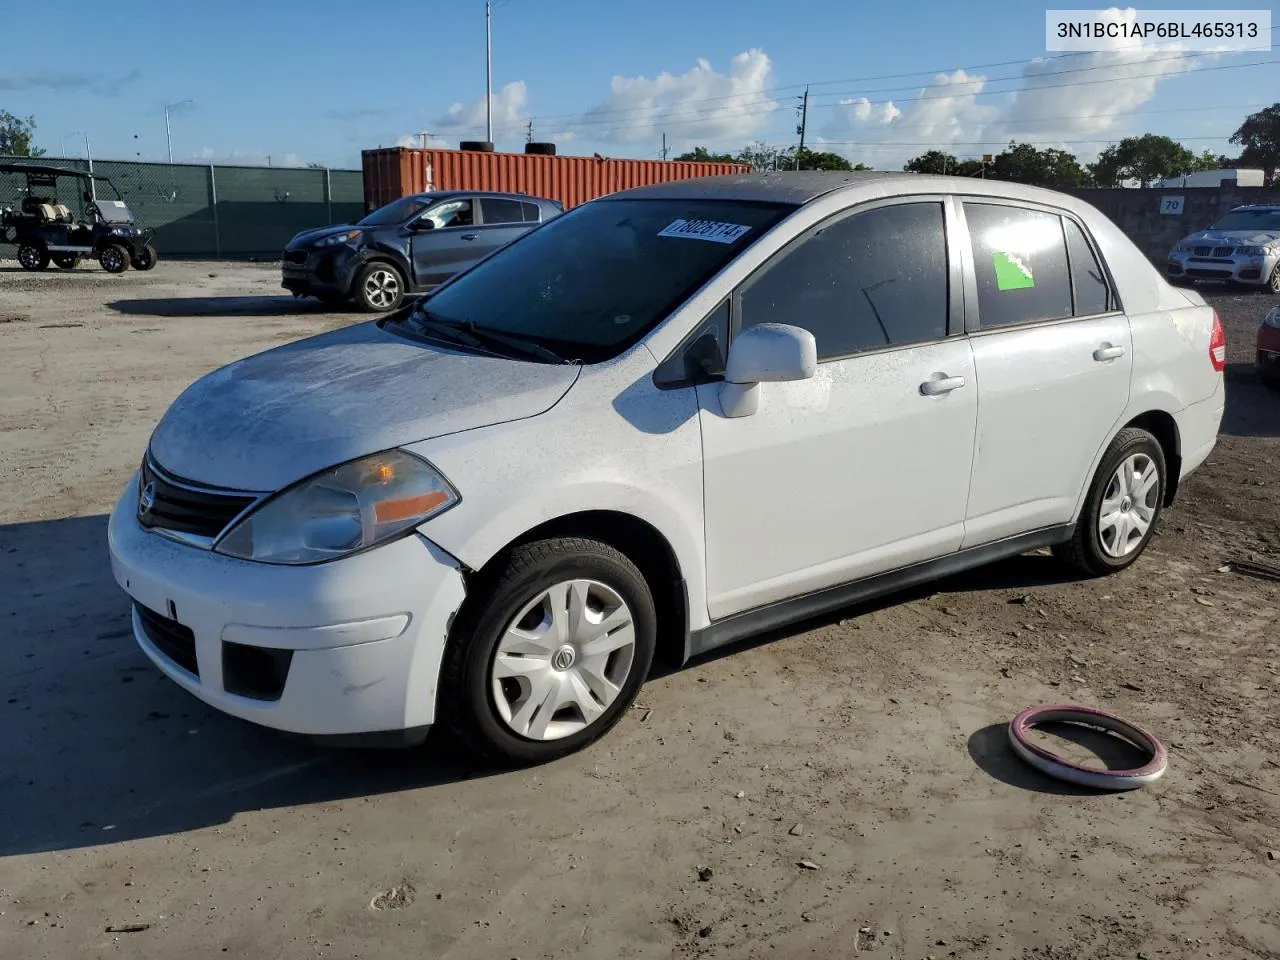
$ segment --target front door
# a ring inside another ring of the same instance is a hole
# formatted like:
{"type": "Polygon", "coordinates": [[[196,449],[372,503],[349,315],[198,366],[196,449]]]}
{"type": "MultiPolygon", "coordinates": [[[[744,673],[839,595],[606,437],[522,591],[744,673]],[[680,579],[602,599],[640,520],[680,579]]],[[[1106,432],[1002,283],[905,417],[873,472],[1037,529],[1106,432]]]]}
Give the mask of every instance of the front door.
{"type": "Polygon", "coordinates": [[[409,228],[412,232],[410,242],[415,279],[418,286],[424,288],[436,286],[475,260],[475,251],[480,239],[475,201],[469,198],[454,198],[440,202],[427,209],[409,228]]]}
{"type": "Polygon", "coordinates": [[[1133,358],[1129,319],[1116,309],[1115,299],[1094,250],[1078,223],[1055,212],[1008,204],[965,200],[963,210],[971,243],[977,315],[971,334],[977,374],[980,415],[971,492],[966,519],[966,547],[1069,522],[1088,481],[1094,459],[1118,428],[1128,405],[1133,358]]]}
{"type": "Polygon", "coordinates": [[[883,203],[836,216],[783,250],[733,296],[734,320],[739,329],[766,322],[788,323],[811,330],[817,342],[818,374],[808,381],[763,384],[759,411],[747,417],[726,418],[721,411],[719,383],[697,386],[703,436],[708,600],[712,619],[953,552],[962,542],[977,412],[977,394],[971,348],[959,328],[959,262],[948,253],[947,228],[953,216],[943,198],[883,203]]]}

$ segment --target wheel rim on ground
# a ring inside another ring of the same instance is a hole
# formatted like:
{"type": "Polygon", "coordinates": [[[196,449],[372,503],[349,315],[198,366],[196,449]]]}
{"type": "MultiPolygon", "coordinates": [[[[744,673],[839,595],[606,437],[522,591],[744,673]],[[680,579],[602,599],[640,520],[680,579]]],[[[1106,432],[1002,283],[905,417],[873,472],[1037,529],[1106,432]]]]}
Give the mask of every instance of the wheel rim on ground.
{"type": "Polygon", "coordinates": [[[616,590],[596,580],[574,579],[545,588],[511,620],[500,639],[490,671],[491,688],[497,712],[508,728],[521,737],[538,741],[560,740],[594,724],[617,698],[631,673],[636,647],[634,615],[616,590]]]}
{"type": "Polygon", "coordinates": [[[1155,462],[1146,454],[1134,453],[1121,462],[1110,480],[1104,493],[1099,514],[1098,533],[1103,552],[1116,560],[1126,557],[1139,547],[1146,537],[1155,516],[1160,492],[1159,475],[1155,462]]]}
{"type": "Polygon", "coordinates": [[[21,266],[27,269],[32,269],[38,266],[41,259],[41,255],[39,249],[32,245],[22,245],[18,252],[18,259],[21,266]]]}
{"type": "Polygon", "coordinates": [[[398,276],[392,270],[380,269],[370,273],[365,281],[364,288],[366,298],[371,305],[381,308],[387,308],[394,304],[399,295],[400,284],[398,276]]]}
{"type": "Polygon", "coordinates": [[[1272,293],[1280,294],[1280,264],[1278,264],[1273,270],[1269,280],[1269,287],[1272,293]]]}
{"type": "Polygon", "coordinates": [[[114,271],[122,265],[123,261],[123,254],[115,247],[108,247],[101,255],[100,261],[102,266],[109,271],[114,271]]]}

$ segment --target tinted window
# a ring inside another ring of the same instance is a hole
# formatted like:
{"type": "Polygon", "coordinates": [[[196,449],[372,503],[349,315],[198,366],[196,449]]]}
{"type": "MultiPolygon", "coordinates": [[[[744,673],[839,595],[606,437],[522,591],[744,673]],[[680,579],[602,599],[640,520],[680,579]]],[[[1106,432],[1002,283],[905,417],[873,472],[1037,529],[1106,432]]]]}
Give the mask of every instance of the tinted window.
{"type": "Polygon", "coordinates": [[[525,219],[520,201],[494,198],[481,198],[481,204],[485,224],[512,223],[520,223],[525,219]]]}
{"type": "Polygon", "coordinates": [[[1075,306],[1074,315],[1079,316],[1088,316],[1107,312],[1112,306],[1107,280],[1081,228],[1074,221],[1064,218],[1075,306]]]}
{"type": "Polygon", "coordinates": [[[820,360],[888,346],[945,338],[948,314],[948,275],[943,205],[920,202],[888,206],[850,216],[823,227],[783,253],[780,259],[746,289],[741,300],[740,324],[744,328],[767,322],[795,324],[813,332],[820,360]]]}
{"type": "Polygon", "coordinates": [[[595,200],[545,222],[451,281],[422,304],[431,315],[447,322],[471,321],[481,327],[542,343],[562,356],[594,363],[610,358],[642,336],[794,207],[719,200],[595,200]]]}
{"type": "Polygon", "coordinates": [[[522,201],[521,205],[523,212],[523,218],[524,222],[539,222],[541,218],[539,208],[537,204],[522,201]]]}
{"type": "Polygon", "coordinates": [[[1274,231],[1280,230],[1280,207],[1255,209],[1234,210],[1227,213],[1214,222],[1210,228],[1212,230],[1235,231],[1239,230],[1274,231]]]}
{"type": "Polygon", "coordinates": [[[1072,317],[1072,298],[1062,221],[1059,216],[1029,209],[993,204],[965,203],[964,207],[973,249],[981,326],[986,328],[1072,317]]]}
{"type": "Polygon", "coordinates": [[[708,382],[723,377],[729,334],[729,301],[725,300],[717,307],[655,372],[654,381],[659,387],[674,387],[708,382]]]}

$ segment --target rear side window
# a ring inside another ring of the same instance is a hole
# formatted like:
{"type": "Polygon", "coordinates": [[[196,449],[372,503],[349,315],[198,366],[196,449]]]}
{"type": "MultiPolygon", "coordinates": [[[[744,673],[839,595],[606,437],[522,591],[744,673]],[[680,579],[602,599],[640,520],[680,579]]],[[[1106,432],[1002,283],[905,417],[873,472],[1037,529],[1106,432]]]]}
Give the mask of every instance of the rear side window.
{"type": "Polygon", "coordinates": [[[771,322],[791,324],[808,329],[815,337],[819,360],[834,359],[863,351],[945,338],[948,320],[948,271],[944,212],[940,202],[908,202],[856,213],[821,228],[780,253],[762,276],[751,282],[740,297],[740,328],[771,322]]]}
{"type": "Polygon", "coordinates": [[[964,208],[973,250],[981,327],[986,328],[1001,327],[1073,317],[1072,290],[1062,218],[1054,214],[1012,206],[965,202],[964,208]]]}
{"type": "Polygon", "coordinates": [[[1064,218],[1072,284],[1074,292],[1074,316],[1087,316],[1104,313],[1114,308],[1107,279],[1080,226],[1072,220],[1064,218]]]}
{"type": "Polygon", "coordinates": [[[521,202],[523,214],[523,221],[536,223],[540,221],[540,211],[537,204],[526,202],[521,202]]]}
{"type": "Polygon", "coordinates": [[[524,221],[523,204],[519,201],[496,198],[484,198],[480,200],[485,225],[493,224],[520,223],[524,221]]]}

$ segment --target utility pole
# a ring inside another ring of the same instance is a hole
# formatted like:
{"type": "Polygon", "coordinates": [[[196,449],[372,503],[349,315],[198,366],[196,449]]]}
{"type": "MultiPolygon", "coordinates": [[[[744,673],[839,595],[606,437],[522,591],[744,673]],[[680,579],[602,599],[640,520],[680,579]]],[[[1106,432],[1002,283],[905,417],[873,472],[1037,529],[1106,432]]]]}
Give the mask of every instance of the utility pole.
{"type": "Polygon", "coordinates": [[[800,122],[797,127],[797,132],[799,135],[799,147],[796,154],[794,169],[798,171],[800,167],[801,156],[803,152],[807,125],[807,106],[809,94],[809,85],[806,85],[800,110],[800,122]]]}
{"type": "Polygon", "coordinates": [[[662,159],[665,161],[668,157],[668,151],[667,140],[665,132],[662,135],[662,159]]]}
{"type": "Polygon", "coordinates": [[[530,118],[527,124],[527,143],[533,143],[533,127],[534,123],[533,118],[530,118]]]}
{"type": "Polygon", "coordinates": [[[428,131],[422,131],[419,135],[422,139],[422,149],[425,150],[428,148],[428,142],[430,135],[428,131]]]}
{"type": "Polygon", "coordinates": [[[489,143],[493,141],[492,105],[492,59],[491,36],[491,16],[492,4],[491,0],[486,0],[485,6],[486,28],[486,128],[487,132],[486,139],[489,143]]]}
{"type": "Polygon", "coordinates": [[[170,117],[170,109],[194,102],[190,98],[176,103],[165,105],[164,110],[166,130],[166,136],[168,151],[168,161],[171,166],[173,163],[173,156],[171,136],[170,117]]]}

